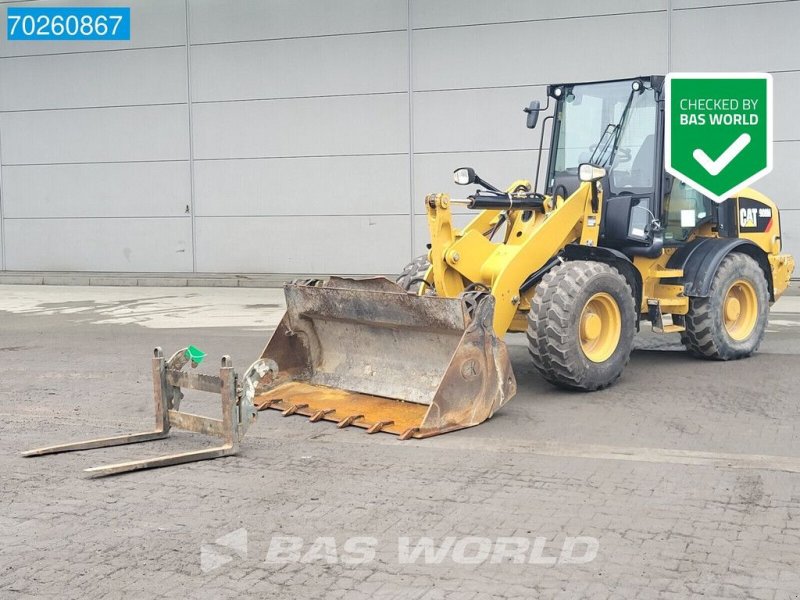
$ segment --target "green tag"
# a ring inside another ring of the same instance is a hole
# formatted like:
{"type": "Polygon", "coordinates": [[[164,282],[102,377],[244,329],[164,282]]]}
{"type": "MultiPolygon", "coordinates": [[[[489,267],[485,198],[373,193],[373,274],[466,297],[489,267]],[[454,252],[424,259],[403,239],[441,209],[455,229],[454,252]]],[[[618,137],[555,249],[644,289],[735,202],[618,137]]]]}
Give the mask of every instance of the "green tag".
{"type": "Polygon", "coordinates": [[[199,365],[207,355],[204,352],[192,345],[188,345],[184,354],[187,359],[191,360],[194,365],[199,365]]]}
{"type": "Polygon", "coordinates": [[[721,202],[771,171],[772,167],[772,76],[765,73],[672,73],[666,78],[665,133],[665,166],[667,171],[717,202],[721,202]]]}

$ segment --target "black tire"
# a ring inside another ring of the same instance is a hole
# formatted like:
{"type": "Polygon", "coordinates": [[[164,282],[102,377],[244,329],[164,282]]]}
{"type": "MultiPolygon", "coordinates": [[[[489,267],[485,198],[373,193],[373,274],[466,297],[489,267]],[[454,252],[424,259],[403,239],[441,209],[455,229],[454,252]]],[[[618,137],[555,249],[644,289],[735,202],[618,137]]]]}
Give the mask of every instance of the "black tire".
{"type": "Polygon", "coordinates": [[[418,294],[421,286],[424,281],[424,277],[430,266],[427,255],[419,255],[412,262],[405,266],[402,272],[396,280],[397,284],[408,292],[414,294],[418,294]]]}
{"type": "Polygon", "coordinates": [[[689,311],[685,319],[686,330],[682,339],[688,351],[696,357],[713,360],[730,360],[743,358],[749,356],[757,350],[763,339],[768,322],[769,300],[768,285],[763,271],[754,259],[742,253],[733,252],[724,258],[715,275],[710,288],[709,296],[704,298],[691,298],[689,311]],[[729,291],[738,281],[743,281],[751,286],[755,294],[757,316],[751,332],[744,339],[735,339],[725,326],[724,304],[729,291]]]}
{"type": "Polygon", "coordinates": [[[604,263],[589,261],[569,261],[551,269],[537,286],[529,313],[527,335],[533,364],[546,380],[560,387],[584,391],[595,391],[609,386],[619,377],[629,360],[635,333],[636,310],[633,293],[625,278],[614,268],[604,263]],[[620,333],[617,344],[610,356],[601,362],[591,361],[584,352],[580,337],[581,316],[588,302],[601,293],[611,297],[619,309],[620,333]]]}

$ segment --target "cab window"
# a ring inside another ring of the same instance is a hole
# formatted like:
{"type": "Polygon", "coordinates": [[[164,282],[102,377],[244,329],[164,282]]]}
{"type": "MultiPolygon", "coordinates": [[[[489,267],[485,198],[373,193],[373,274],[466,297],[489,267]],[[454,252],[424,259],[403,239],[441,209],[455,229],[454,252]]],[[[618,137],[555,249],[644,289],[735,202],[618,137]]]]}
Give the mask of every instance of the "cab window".
{"type": "Polygon", "coordinates": [[[710,221],[712,217],[711,208],[711,200],[683,182],[673,178],[671,188],[664,198],[665,224],[664,239],[666,243],[682,242],[687,240],[692,231],[704,223],[710,221]]]}
{"type": "Polygon", "coordinates": [[[633,96],[629,113],[623,129],[610,171],[610,181],[613,193],[622,193],[628,190],[635,192],[651,191],[654,186],[654,178],[656,158],[655,131],[657,120],[655,94],[649,88],[642,93],[633,96]]]}

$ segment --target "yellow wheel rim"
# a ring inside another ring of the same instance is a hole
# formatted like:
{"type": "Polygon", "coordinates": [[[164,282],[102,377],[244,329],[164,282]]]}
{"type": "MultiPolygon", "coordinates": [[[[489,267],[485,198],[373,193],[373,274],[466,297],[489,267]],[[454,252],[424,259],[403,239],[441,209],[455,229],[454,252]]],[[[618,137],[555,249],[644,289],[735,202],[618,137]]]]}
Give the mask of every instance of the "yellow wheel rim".
{"type": "Polygon", "coordinates": [[[579,337],[581,348],[585,356],[592,362],[601,363],[611,357],[618,345],[621,336],[622,322],[619,306],[612,296],[604,292],[599,292],[590,297],[582,311],[579,324],[579,337]]]}
{"type": "Polygon", "coordinates": [[[734,282],[729,288],[725,295],[722,306],[723,318],[723,324],[729,336],[736,341],[746,340],[752,334],[758,320],[758,298],[754,287],[750,282],[742,279],[734,282]]]}

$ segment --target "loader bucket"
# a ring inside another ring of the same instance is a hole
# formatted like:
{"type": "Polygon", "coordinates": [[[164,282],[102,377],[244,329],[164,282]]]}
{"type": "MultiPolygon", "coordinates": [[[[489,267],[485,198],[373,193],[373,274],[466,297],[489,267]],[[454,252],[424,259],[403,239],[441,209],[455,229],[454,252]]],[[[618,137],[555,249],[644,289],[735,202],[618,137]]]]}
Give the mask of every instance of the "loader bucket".
{"type": "Polygon", "coordinates": [[[278,409],[286,416],[296,414],[308,416],[311,421],[336,421],[339,427],[353,425],[374,433],[381,431],[399,435],[401,439],[422,438],[476,425],[487,419],[516,393],[516,385],[505,343],[493,334],[494,297],[487,294],[467,293],[458,298],[412,295],[385,278],[362,279],[332,278],[324,283],[313,281],[285,285],[287,310],[261,357],[277,362],[277,375],[269,373],[259,382],[254,403],[258,409],[278,409]]]}

